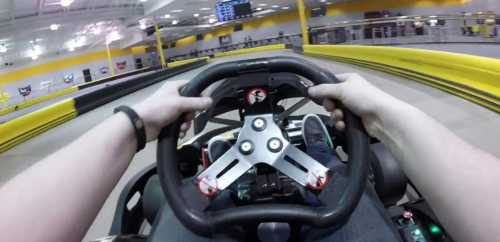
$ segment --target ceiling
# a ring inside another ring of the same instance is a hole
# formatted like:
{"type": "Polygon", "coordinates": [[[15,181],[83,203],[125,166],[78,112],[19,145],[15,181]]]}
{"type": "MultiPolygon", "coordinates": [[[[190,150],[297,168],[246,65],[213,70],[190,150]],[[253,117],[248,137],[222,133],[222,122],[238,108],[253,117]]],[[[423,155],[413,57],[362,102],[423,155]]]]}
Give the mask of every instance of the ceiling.
{"type": "MultiPolygon", "coordinates": [[[[84,51],[104,46],[108,35],[115,31],[115,37],[142,34],[142,28],[158,23],[166,26],[162,32],[162,36],[167,39],[175,39],[187,35],[195,34],[220,24],[215,22],[215,10],[216,0],[70,0],[0,0],[0,62],[14,62],[21,59],[30,60],[33,56],[46,57],[73,51],[84,51]]],[[[296,0],[253,0],[254,18],[268,14],[273,14],[280,11],[289,11],[296,8],[296,0]]],[[[307,6],[313,6],[343,1],[341,0],[306,0],[307,6]]],[[[149,40],[145,37],[143,42],[149,40]]]]}
{"type": "MultiPolygon", "coordinates": [[[[164,39],[169,40],[181,38],[184,36],[190,35],[205,31],[223,23],[215,23],[215,7],[217,0],[175,0],[161,8],[157,8],[150,12],[146,12],[145,22],[149,25],[158,22],[167,27],[162,30],[162,35],[164,39]],[[176,23],[175,25],[171,23],[176,23]]],[[[286,11],[290,11],[296,9],[297,0],[252,0],[252,7],[254,10],[254,17],[261,17],[286,11]]],[[[330,4],[336,2],[341,2],[341,0],[305,0],[306,4],[311,7],[315,7],[321,4],[330,4]]]]}

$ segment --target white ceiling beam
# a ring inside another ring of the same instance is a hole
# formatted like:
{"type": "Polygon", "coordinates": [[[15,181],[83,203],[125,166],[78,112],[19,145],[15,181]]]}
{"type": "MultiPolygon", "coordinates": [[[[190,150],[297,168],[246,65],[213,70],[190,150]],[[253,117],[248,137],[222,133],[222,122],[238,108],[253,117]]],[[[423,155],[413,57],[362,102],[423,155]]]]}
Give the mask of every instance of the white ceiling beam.
{"type": "Polygon", "coordinates": [[[151,0],[145,3],[144,2],[145,10],[145,15],[148,16],[153,16],[158,13],[164,11],[168,6],[170,4],[176,0],[151,0]]]}

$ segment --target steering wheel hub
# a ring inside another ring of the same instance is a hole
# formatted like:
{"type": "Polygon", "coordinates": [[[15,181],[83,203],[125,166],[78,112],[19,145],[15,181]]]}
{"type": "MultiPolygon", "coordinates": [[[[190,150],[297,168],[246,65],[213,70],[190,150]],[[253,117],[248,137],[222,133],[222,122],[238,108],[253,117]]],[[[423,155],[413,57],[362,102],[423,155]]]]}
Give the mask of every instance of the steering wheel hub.
{"type": "Polygon", "coordinates": [[[319,174],[327,174],[329,169],[318,162],[286,140],[281,130],[275,122],[272,114],[268,114],[257,116],[247,116],[243,127],[240,132],[236,143],[240,144],[238,149],[234,147],[229,150],[198,176],[198,180],[208,177],[216,180],[217,190],[224,190],[252,167],[258,164],[263,163],[273,167],[282,173],[289,177],[302,186],[308,186],[310,173],[319,174]],[[261,131],[256,131],[253,127],[257,119],[267,124],[267,128],[261,131]],[[267,142],[262,142],[262,140],[267,140],[267,142]]]}

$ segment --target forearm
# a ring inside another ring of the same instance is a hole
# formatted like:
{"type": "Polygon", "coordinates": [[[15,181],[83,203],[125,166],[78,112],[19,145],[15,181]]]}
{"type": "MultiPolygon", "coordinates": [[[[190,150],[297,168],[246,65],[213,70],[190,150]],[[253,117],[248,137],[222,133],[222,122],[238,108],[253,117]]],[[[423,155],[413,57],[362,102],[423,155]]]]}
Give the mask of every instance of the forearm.
{"type": "Polygon", "coordinates": [[[474,147],[467,143],[436,121],[417,109],[398,100],[389,100],[392,102],[381,105],[377,117],[381,117],[374,122],[376,127],[374,134],[386,144],[394,155],[400,160],[403,169],[427,200],[443,224],[457,241],[500,241],[500,232],[496,229],[500,223],[500,211],[497,205],[500,197],[496,187],[500,182],[500,161],[491,155],[474,147]]]}
{"type": "Polygon", "coordinates": [[[136,141],[131,123],[125,115],[120,113],[110,118],[66,147],[36,164],[20,175],[9,182],[0,189],[0,213],[2,217],[0,224],[0,230],[10,232],[0,234],[0,241],[80,241],[89,227],[111,191],[127,167],[135,152],[136,146],[136,141]]]}

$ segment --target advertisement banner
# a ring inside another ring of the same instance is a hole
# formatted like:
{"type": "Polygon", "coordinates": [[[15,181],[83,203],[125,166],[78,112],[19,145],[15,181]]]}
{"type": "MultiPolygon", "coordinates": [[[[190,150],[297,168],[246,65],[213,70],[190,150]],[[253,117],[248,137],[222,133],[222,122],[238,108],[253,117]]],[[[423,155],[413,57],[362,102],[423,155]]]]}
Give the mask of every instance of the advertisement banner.
{"type": "Polygon", "coordinates": [[[126,69],[127,63],[127,61],[122,61],[124,62],[118,62],[117,61],[116,66],[118,70],[122,70],[126,69]]]}
{"type": "Polygon", "coordinates": [[[74,74],[72,73],[70,74],[64,75],[63,80],[64,83],[69,84],[75,83],[74,82],[74,74]]]}
{"type": "Polygon", "coordinates": [[[24,97],[26,97],[30,95],[32,91],[32,89],[31,85],[29,85],[24,87],[18,88],[18,90],[19,94],[24,97]]]}
{"type": "Polygon", "coordinates": [[[106,66],[104,67],[99,68],[99,72],[102,74],[108,74],[109,72],[109,68],[106,66]]]}

